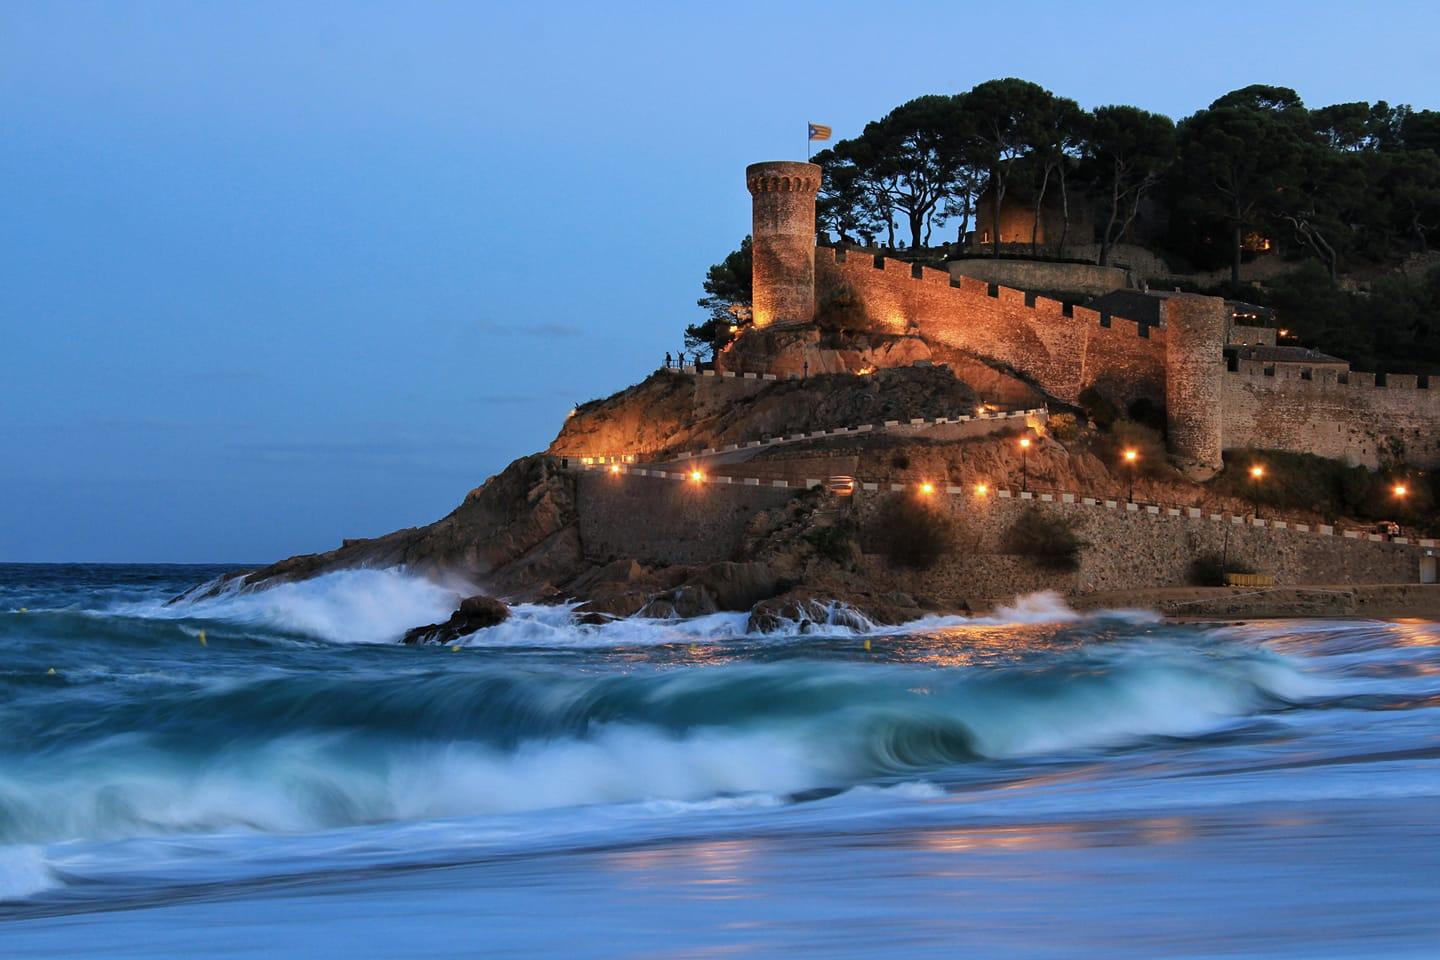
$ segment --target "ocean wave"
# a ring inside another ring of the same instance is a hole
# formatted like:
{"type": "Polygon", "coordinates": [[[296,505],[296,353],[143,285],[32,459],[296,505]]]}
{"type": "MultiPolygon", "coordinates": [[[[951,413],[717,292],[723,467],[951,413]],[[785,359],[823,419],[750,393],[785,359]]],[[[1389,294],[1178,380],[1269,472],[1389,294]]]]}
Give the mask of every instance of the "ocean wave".
{"type": "MultiPolygon", "coordinates": [[[[237,582],[215,594],[197,600],[129,602],[106,609],[105,614],[171,620],[215,620],[270,628],[284,633],[339,643],[385,643],[398,641],[409,628],[447,620],[463,597],[477,592],[473,585],[457,580],[435,580],[391,568],[338,571],[307,580],[255,590],[241,590],[237,582]]],[[[1067,623],[1087,619],[1121,619],[1131,622],[1157,622],[1160,616],[1147,611],[1121,610],[1082,615],[1068,607],[1057,593],[1046,591],[1021,596],[985,616],[929,616],[901,625],[877,625],[859,611],[841,602],[829,604],[825,618],[802,623],[782,621],[778,628],[761,633],[749,631],[747,612],[721,612],[687,619],[630,617],[603,624],[581,625],[573,615],[578,604],[515,604],[509,620],[460,639],[461,646],[594,648],[698,643],[719,640],[791,637],[832,638],[919,633],[953,627],[1067,623]]]]}
{"type": "Polygon", "coordinates": [[[477,592],[475,586],[459,581],[438,581],[392,569],[356,569],[330,573],[307,580],[280,584],[260,589],[242,590],[237,580],[215,595],[169,603],[158,600],[120,604],[102,611],[107,614],[158,619],[210,619],[250,625],[261,625],[289,634],[296,634],[337,643],[385,643],[398,641],[409,628],[447,620],[462,598],[477,592]]]}
{"type": "Polygon", "coordinates": [[[82,716],[38,714],[25,720],[26,753],[0,762],[0,843],[227,831],[296,832],[365,823],[650,801],[695,802],[727,797],[784,796],[820,789],[846,789],[891,778],[911,780],[978,760],[1009,760],[1121,748],[1155,739],[1209,734],[1254,713],[1311,694],[1315,683],[1289,660],[1249,648],[1203,651],[1160,643],[1146,647],[1116,643],[1038,664],[976,670],[816,661],[793,661],[602,676],[535,667],[361,678],[275,677],[159,694],[143,702],[93,706],[82,716]]]}
{"type": "Polygon", "coordinates": [[[63,885],[62,881],[47,861],[41,848],[32,844],[0,846],[0,902],[20,900],[63,885]]]}

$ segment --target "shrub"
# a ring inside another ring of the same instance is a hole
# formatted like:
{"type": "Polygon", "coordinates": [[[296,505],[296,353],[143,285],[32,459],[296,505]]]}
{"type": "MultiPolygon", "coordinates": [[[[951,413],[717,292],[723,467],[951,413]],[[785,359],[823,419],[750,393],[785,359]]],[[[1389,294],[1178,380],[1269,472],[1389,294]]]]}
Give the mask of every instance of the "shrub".
{"type": "Polygon", "coordinates": [[[871,538],[883,551],[892,565],[920,570],[930,569],[952,547],[954,539],[953,525],[948,513],[933,501],[920,499],[912,494],[897,493],[890,496],[880,507],[871,526],[871,538]]]}
{"type": "Polygon", "coordinates": [[[1098,427],[1107,431],[1119,416],[1119,412],[1115,404],[1093,387],[1088,387],[1080,393],[1077,399],[1089,420],[1098,427]]]}
{"type": "Polygon", "coordinates": [[[908,455],[901,453],[897,453],[892,456],[890,461],[892,468],[899,470],[907,470],[910,466],[910,461],[908,455]]]}
{"type": "Polygon", "coordinates": [[[1073,413],[1057,413],[1049,416],[1047,423],[1048,432],[1057,440],[1063,443],[1067,443],[1077,438],[1080,433],[1080,427],[1078,419],[1073,413]]]}
{"type": "Polygon", "coordinates": [[[835,563],[848,566],[853,558],[852,546],[853,539],[850,531],[839,526],[827,526],[813,529],[804,534],[804,539],[814,547],[818,556],[835,563]]]}
{"type": "Polygon", "coordinates": [[[1010,552],[1031,557],[1042,565],[1051,569],[1068,571],[1077,569],[1079,564],[1079,552],[1087,544],[1076,535],[1074,519],[1048,513],[1037,507],[1031,507],[1019,517],[1008,533],[1006,546],[1010,552]]]}
{"type": "Polygon", "coordinates": [[[1265,450],[1235,450],[1224,453],[1226,470],[1212,482],[1215,491],[1272,510],[1305,510],[1331,518],[1347,516],[1368,520],[1394,520],[1432,531],[1438,524],[1435,508],[1440,472],[1408,467],[1391,467],[1379,473],[1315,455],[1265,450]],[[1256,463],[1264,466],[1265,474],[1258,483],[1250,479],[1249,468],[1256,463]],[[1395,484],[1403,484],[1408,492],[1402,499],[1394,496],[1395,484]]]}

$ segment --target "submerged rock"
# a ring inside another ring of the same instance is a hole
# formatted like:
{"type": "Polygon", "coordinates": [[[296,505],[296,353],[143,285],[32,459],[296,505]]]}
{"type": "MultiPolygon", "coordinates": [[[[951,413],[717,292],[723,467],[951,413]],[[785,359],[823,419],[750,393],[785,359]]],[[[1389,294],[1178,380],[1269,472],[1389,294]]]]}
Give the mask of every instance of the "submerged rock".
{"type": "Polygon", "coordinates": [[[497,625],[510,617],[509,607],[502,601],[481,595],[464,599],[457,610],[446,622],[413,628],[404,635],[402,642],[407,645],[428,643],[447,644],[480,630],[497,625]]]}

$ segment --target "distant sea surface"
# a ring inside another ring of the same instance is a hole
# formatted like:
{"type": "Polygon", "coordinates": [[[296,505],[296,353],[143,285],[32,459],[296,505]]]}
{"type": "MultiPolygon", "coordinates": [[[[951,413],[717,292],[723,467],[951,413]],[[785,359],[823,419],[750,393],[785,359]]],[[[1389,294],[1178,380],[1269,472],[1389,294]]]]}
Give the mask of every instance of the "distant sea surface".
{"type": "Polygon", "coordinates": [[[897,628],[747,636],[744,614],[574,627],[565,608],[520,606],[509,622],[448,647],[405,648],[395,642],[406,627],[445,619],[457,594],[392,571],[354,571],[259,593],[168,606],[165,601],[226,567],[0,565],[0,957],[568,957],[1427,958],[1440,956],[1440,625],[1421,622],[1335,621],[1173,624],[1139,612],[1077,616],[1051,596],[1028,597],[986,619],[939,618],[897,628]]]}

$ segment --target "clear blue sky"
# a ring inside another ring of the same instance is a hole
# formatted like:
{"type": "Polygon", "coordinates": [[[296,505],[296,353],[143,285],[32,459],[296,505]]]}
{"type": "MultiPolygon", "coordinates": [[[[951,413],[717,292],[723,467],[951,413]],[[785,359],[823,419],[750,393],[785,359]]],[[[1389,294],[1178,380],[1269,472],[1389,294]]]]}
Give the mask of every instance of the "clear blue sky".
{"type": "Polygon", "coordinates": [[[908,98],[1017,74],[1089,105],[1123,101],[1181,117],[1235,87],[1262,81],[1296,87],[1310,105],[1369,98],[1437,108],[1440,6],[1433,3],[984,4],[774,3],[73,3],[51,0],[0,8],[0,560],[263,561],[435,519],[512,458],[545,447],[570,405],[641,379],[696,314],[699,278],[748,230],[747,161],[803,157],[805,121],[829,122],[844,137],[908,98]]]}

